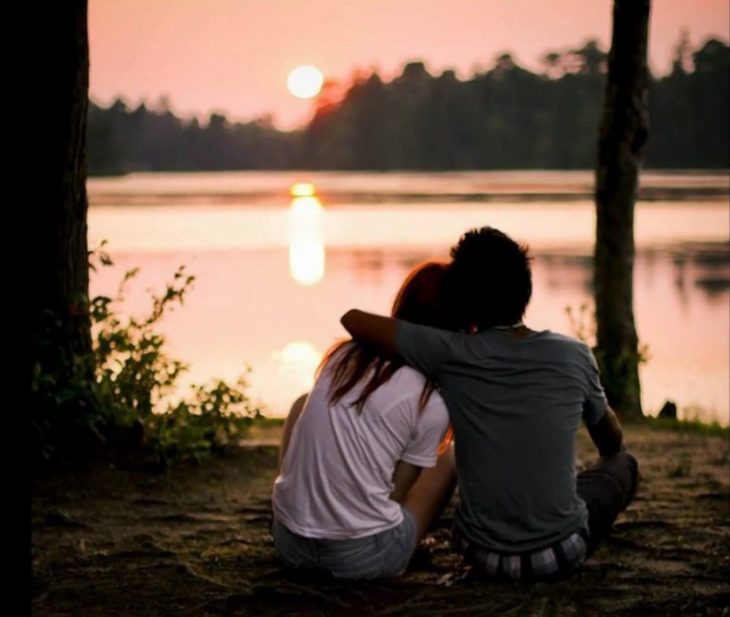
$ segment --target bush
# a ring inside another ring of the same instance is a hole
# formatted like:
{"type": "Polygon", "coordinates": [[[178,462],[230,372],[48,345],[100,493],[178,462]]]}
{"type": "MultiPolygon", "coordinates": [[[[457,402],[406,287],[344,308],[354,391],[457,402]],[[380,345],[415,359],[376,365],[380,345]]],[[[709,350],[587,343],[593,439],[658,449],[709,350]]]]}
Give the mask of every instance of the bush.
{"type": "MultiPolygon", "coordinates": [[[[151,294],[151,310],[145,318],[130,317],[123,320],[118,313],[118,306],[124,302],[125,287],[139,272],[138,268],[126,272],[120,284],[116,297],[97,296],[88,303],[92,326],[93,358],[75,358],[75,364],[80,367],[92,365],[94,378],[91,384],[80,376],[91,374],[86,370],[75,371],[76,376],[66,388],[58,389],[56,376],[36,370],[34,390],[51,401],[56,411],[68,401],[78,400],[81,393],[88,393],[94,404],[82,416],[85,430],[95,434],[107,444],[121,434],[134,435],[137,442],[151,446],[165,461],[191,457],[197,459],[244,436],[251,425],[262,419],[261,410],[251,402],[246,394],[248,385],[244,374],[232,385],[220,379],[205,385],[193,385],[186,396],[175,398],[178,379],[189,367],[185,364],[166,355],[166,338],[157,331],[160,321],[174,306],[182,304],[194,281],[182,265],[174,274],[162,295],[151,294]]],[[[102,251],[102,247],[90,253],[90,269],[96,271],[96,258],[104,266],[112,264],[112,260],[102,251]]],[[[43,457],[49,458],[56,443],[43,444],[43,457]]]]}

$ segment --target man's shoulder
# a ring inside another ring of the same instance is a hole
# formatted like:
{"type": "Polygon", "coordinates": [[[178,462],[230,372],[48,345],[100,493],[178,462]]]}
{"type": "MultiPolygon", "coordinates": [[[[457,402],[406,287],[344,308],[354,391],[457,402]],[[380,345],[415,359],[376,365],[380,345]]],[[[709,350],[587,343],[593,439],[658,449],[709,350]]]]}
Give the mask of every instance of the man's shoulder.
{"type": "Polygon", "coordinates": [[[564,354],[573,354],[583,358],[592,353],[588,344],[581,340],[561,333],[546,330],[541,333],[541,336],[535,338],[535,340],[564,354]]]}

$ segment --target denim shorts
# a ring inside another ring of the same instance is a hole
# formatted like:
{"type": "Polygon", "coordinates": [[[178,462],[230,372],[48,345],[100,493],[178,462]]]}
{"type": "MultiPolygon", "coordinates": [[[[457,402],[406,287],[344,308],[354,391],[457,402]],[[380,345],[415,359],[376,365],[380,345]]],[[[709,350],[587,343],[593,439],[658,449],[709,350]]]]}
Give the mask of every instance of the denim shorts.
{"type": "Polygon", "coordinates": [[[275,518],[272,525],[272,534],[275,546],[283,563],[288,567],[303,573],[319,574],[339,579],[362,580],[397,577],[403,574],[417,545],[417,535],[415,519],[405,508],[401,508],[403,513],[403,521],[395,527],[375,534],[359,538],[336,540],[307,538],[291,532],[288,528],[275,518]]]}

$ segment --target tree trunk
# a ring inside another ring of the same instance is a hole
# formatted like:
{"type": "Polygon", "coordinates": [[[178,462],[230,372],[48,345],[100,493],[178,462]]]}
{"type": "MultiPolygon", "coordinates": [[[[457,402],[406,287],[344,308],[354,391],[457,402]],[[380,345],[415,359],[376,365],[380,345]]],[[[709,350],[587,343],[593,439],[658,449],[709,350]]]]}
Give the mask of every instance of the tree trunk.
{"type": "Polygon", "coordinates": [[[54,387],[60,390],[76,377],[90,378],[92,369],[90,323],[88,308],[87,196],[86,191],[86,128],[88,104],[89,58],[87,23],[87,0],[67,0],[51,10],[55,25],[52,35],[38,43],[44,50],[45,73],[53,75],[57,82],[44,93],[46,116],[42,122],[47,131],[44,151],[38,153],[39,163],[47,173],[43,188],[48,198],[36,203],[36,219],[33,223],[37,242],[34,258],[34,294],[32,321],[33,364],[35,373],[52,374],[58,383],[54,387]]]}
{"type": "Polygon", "coordinates": [[[597,209],[597,227],[595,254],[595,289],[597,336],[597,357],[602,373],[602,380],[611,406],[624,416],[638,416],[642,414],[638,368],[639,357],[638,342],[633,313],[634,207],[638,189],[639,171],[648,134],[648,81],[647,52],[650,0],[614,0],[613,30],[603,111],[599,134],[595,197],[597,209]]]}

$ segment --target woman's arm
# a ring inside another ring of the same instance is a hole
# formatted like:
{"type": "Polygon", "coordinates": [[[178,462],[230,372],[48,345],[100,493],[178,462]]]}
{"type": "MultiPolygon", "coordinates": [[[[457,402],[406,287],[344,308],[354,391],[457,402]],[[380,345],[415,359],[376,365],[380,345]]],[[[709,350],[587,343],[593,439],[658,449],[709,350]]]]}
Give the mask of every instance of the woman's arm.
{"type": "Polygon", "coordinates": [[[351,309],[344,314],[340,321],[343,326],[351,335],[354,339],[372,345],[381,351],[392,355],[397,353],[396,344],[396,333],[397,321],[392,318],[369,313],[355,309],[351,309]]]}
{"type": "Polygon", "coordinates": [[[278,463],[277,474],[280,472],[282,463],[290,442],[293,429],[302,411],[308,395],[308,393],[302,395],[295,400],[285,421],[282,432],[278,463]]]}

